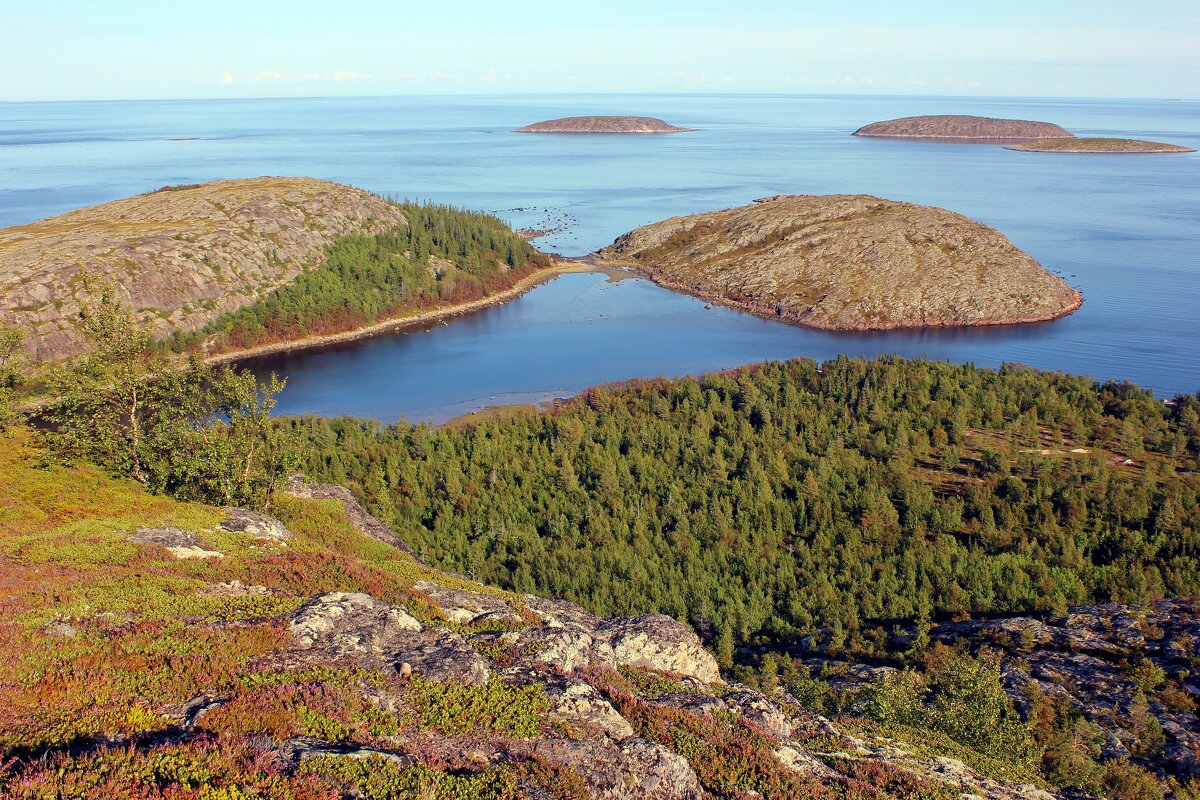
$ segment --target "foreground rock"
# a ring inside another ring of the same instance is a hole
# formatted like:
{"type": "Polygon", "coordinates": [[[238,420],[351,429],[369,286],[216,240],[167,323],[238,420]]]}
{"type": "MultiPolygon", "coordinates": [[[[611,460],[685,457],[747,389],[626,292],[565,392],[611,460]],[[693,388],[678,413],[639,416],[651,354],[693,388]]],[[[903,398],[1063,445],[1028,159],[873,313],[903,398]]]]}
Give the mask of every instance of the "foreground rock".
{"type": "Polygon", "coordinates": [[[684,132],[692,129],[673,126],[660,119],[647,117],[615,116],[582,116],[556,119],[536,123],[516,129],[516,132],[541,133],[593,133],[648,134],[684,132]]]}
{"type": "MultiPolygon", "coordinates": [[[[1003,687],[1023,714],[1031,716],[1034,697],[1063,700],[1099,731],[1098,752],[1105,761],[1130,759],[1161,775],[1170,775],[1184,781],[1200,779],[1200,675],[1200,600],[1164,599],[1145,607],[1115,604],[1074,607],[1065,616],[1045,620],[1026,616],[938,623],[929,632],[930,639],[976,651],[985,649],[999,656],[1003,687]]],[[[826,675],[834,688],[853,693],[881,677],[890,667],[863,669],[859,664],[805,657],[810,670],[826,675]]],[[[903,648],[908,640],[903,636],[894,643],[903,648]]]]}
{"type": "Polygon", "coordinates": [[[89,294],[81,279],[88,274],[96,285],[115,282],[125,305],[150,322],[155,336],[194,331],[222,314],[250,304],[319,263],[327,247],[338,238],[353,232],[376,233],[404,223],[402,213],[379,197],[351,187],[308,178],[263,178],[171,187],[0,231],[0,322],[20,325],[27,330],[26,344],[31,356],[43,360],[61,359],[81,352],[82,342],[72,323],[89,294]]]}
{"type": "Polygon", "coordinates": [[[1050,139],[1011,145],[1006,149],[1022,151],[1076,153],[1175,153],[1196,152],[1193,148],[1178,145],[1142,140],[1116,138],[1081,137],[1066,139],[1050,139]]]}
{"type": "Polygon", "coordinates": [[[855,131],[854,136],[905,138],[970,140],[996,141],[1070,138],[1073,134],[1060,126],[1046,122],[993,118],[964,115],[929,115],[901,118],[869,124],[855,131]]]}
{"type": "Polygon", "coordinates": [[[1080,294],[1045,269],[996,230],[947,210],[858,195],[800,196],[776,196],[748,206],[665,220],[625,234],[598,256],[649,276],[659,284],[715,302],[810,327],[835,330],[869,330],[918,327],[1000,325],[1048,320],[1073,312],[1083,302],[1080,294]]]}

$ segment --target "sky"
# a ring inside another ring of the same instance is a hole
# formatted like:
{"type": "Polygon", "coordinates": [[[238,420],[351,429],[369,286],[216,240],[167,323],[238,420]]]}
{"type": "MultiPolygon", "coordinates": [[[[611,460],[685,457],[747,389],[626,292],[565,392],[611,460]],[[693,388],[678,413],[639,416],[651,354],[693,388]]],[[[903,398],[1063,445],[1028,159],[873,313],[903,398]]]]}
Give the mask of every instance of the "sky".
{"type": "Polygon", "coordinates": [[[185,3],[174,0],[0,0],[0,101],[213,98],[364,95],[538,93],[758,93],[1183,98],[1200,97],[1200,1],[1159,0],[1150,7],[1107,0],[1016,0],[1000,3],[855,0],[851,3],[762,0],[608,0],[596,3],[501,0],[322,0],[203,0],[185,3]]]}

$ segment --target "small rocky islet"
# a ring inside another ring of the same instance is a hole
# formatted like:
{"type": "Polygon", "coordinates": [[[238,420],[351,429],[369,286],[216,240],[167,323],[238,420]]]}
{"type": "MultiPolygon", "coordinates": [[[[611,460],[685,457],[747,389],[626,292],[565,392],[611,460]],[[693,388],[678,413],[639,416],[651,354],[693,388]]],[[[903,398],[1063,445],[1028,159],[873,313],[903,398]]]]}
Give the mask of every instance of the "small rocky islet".
{"type": "Polygon", "coordinates": [[[1173,144],[1136,139],[1095,137],[1073,137],[1066,139],[1050,139],[1033,141],[1010,145],[1006,149],[1018,151],[1057,153],[1109,154],[1148,153],[1154,154],[1195,152],[1194,148],[1173,144]]]}
{"type": "Polygon", "coordinates": [[[598,253],[599,258],[648,276],[662,286],[753,313],[819,329],[853,331],[930,327],[1003,325],[1056,319],[1079,308],[1082,296],[991,227],[946,210],[863,195],[783,195],[736,208],[673,218],[639,228],[598,253]]]}
{"type": "Polygon", "coordinates": [[[658,118],[634,116],[579,116],[547,120],[519,128],[514,132],[529,133],[568,133],[591,134],[655,134],[687,132],[695,129],[674,126],[658,118]]]}

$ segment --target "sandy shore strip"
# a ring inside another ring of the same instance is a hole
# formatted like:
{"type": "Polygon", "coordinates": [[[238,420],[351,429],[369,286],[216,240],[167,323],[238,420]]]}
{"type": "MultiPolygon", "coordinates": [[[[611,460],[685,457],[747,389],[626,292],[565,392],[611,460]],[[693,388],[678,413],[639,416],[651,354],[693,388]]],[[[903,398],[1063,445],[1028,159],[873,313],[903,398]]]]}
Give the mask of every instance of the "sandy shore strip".
{"type": "Polygon", "coordinates": [[[561,274],[596,271],[596,267],[583,260],[557,258],[553,266],[535,272],[508,289],[467,303],[430,309],[390,318],[353,330],[279,342],[206,356],[205,361],[214,364],[232,362],[263,355],[307,349],[335,343],[352,341],[382,333],[402,330],[478,311],[488,307],[504,303],[561,274]]]}

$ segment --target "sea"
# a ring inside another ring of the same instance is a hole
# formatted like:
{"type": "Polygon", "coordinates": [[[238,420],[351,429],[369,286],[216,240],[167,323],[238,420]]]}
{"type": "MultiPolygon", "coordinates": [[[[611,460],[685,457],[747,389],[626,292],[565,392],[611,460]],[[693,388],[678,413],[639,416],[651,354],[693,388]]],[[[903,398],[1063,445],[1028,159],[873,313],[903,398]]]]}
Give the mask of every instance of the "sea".
{"type": "Polygon", "coordinates": [[[346,183],[399,199],[429,200],[494,212],[515,226],[550,231],[534,243],[545,251],[572,256],[595,251],[630,229],[666,217],[734,206],[779,193],[858,193],[944,207],[992,225],[1083,294],[1083,308],[1060,321],[999,328],[853,333],[817,332],[714,307],[632,277],[603,273],[565,274],[504,305],[420,329],[243,363],[261,375],[275,370],[289,379],[276,411],[438,422],[492,405],[551,400],[602,382],[700,373],[771,359],[897,354],[995,366],[1010,362],[1142,385],[1163,399],[1200,389],[1200,153],[1164,155],[1088,155],[1015,152],[994,145],[856,138],[851,132],[872,121],[921,114],[968,114],[1051,121],[1084,136],[1116,136],[1168,141],[1200,149],[1200,101],[1095,99],[684,94],[680,95],[530,95],[16,103],[0,103],[0,228],[171,185],[258,175],[304,175],[346,183]],[[543,119],[582,114],[652,115],[695,132],[654,136],[514,134],[513,128],[543,119]]]}

